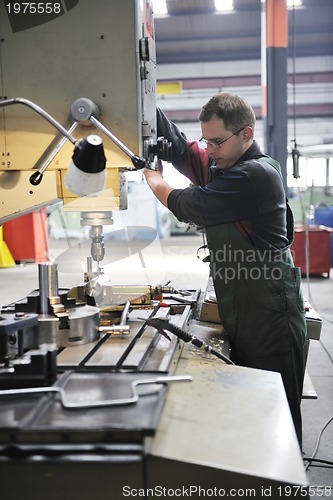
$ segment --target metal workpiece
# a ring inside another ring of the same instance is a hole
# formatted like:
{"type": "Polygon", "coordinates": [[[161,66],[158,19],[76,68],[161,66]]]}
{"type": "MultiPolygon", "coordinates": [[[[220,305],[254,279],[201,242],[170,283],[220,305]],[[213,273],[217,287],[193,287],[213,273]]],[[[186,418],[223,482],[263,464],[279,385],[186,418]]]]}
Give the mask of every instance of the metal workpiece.
{"type": "Polygon", "coordinates": [[[150,285],[128,285],[114,284],[108,275],[104,274],[100,269],[100,272],[86,272],[86,281],[70,289],[69,295],[79,301],[85,303],[88,296],[93,302],[93,304],[98,306],[101,310],[101,314],[107,313],[110,307],[121,306],[128,300],[134,305],[141,306],[149,306],[151,303],[151,298],[150,285]]]}
{"type": "MultiPolygon", "coordinates": [[[[97,306],[101,307],[105,302],[106,291],[108,286],[112,287],[110,280],[108,276],[102,273],[97,268],[97,272],[92,273],[92,272],[87,275],[87,280],[82,286],[78,286],[71,290],[77,298],[78,296],[82,302],[86,302],[88,296],[90,297],[97,306]]],[[[113,302],[109,302],[110,304],[113,302]]]]}
{"type": "Polygon", "coordinates": [[[99,337],[99,308],[88,305],[82,305],[78,307],[66,307],[59,297],[58,274],[57,264],[47,262],[38,264],[39,278],[39,293],[40,313],[38,323],[41,342],[55,343],[59,347],[78,345],[91,342],[99,337]]]}
{"type": "Polygon", "coordinates": [[[58,296],[58,281],[57,264],[53,264],[49,262],[43,262],[38,264],[38,277],[39,281],[40,303],[40,308],[39,312],[42,314],[48,314],[49,310],[49,298],[58,296]]]}
{"type": "Polygon", "coordinates": [[[39,314],[39,322],[41,327],[40,332],[40,341],[51,342],[57,343],[57,329],[69,329],[69,320],[68,313],[59,295],[58,280],[58,273],[57,264],[48,262],[43,262],[38,265],[39,293],[39,307],[37,307],[37,311],[39,314]],[[52,325],[50,329],[47,327],[45,328],[46,325],[52,325]]]}

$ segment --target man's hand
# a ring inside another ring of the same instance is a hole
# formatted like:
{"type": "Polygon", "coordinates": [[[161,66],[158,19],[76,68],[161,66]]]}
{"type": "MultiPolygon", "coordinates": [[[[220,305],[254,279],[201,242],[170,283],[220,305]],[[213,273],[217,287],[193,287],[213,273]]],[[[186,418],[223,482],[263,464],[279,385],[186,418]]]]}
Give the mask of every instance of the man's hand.
{"type": "Polygon", "coordinates": [[[164,176],[163,175],[163,165],[161,160],[159,158],[156,162],[156,170],[145,168],[143,171],[143,172],[148,183],[149,185],[149,179],[153,179],[157,174],[160,177],[164,176]]]}
{"type": "Polygon", "coordinates": [[[153,170],[145,168],[143,171],[143,173],[149,186],[157,198],[161,203],[167,207],[167,200],[170,193],[173,189],[162,177],[163,171],[163,166],[161,160],[157,160],[157,169],[153,170]]]}
{"type": "Polygon", "coordinates": [[[146,179],[148,184],[152,189],[153,191],[153,186],[159,183],[160,180],[163,179],[163,165],[161,160],[157,158],[156,165],[156,170],[146,168],[142,171],[146,179]]]}

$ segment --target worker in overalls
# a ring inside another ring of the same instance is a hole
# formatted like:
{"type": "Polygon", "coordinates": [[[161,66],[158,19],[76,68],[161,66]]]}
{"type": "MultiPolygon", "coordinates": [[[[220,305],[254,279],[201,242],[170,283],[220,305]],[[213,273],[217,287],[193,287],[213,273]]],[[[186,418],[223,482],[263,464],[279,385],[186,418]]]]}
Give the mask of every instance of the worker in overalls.
{"type": "Polygon", "coordinates": [[[293,217],[287,202],[279,163],[261,152],[253,138],[255,123],[255,115],[251,106],[239,96],[227,93],[221,93],[211,98],[203,107],[199,117],[201,123],[203,148],[197,141],[189,142],[173,123],[167,119],[161,110],[157,109],[158,136],[163,136],[173,143],[173,165],[191,180],[195,187],[183,189],[174,189],[163,179],[161,164],[156,171],[145,169],[146,180],[155,195],[181,221],[189,221],[205,229],[210,256],[211,275],[213,279],[221,322],[230,338],[231,358],[236,364],[253,368],[275,371],[281,374],[300,446],[302,438],[302,427],[300,407],[304,374],[303,349],[306,333],[304,303],[300,288],[300,270],[294,267],[290,249],[293,236],[293,217]]]}

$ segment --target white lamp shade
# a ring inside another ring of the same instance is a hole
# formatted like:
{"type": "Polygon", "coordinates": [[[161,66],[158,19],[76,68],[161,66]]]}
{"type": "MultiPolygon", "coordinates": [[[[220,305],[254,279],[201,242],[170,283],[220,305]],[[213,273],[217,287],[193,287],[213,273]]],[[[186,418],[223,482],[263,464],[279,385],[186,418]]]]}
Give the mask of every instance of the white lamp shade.
{"type": "Polygon", "coordinates": [[[88,173],[81,170],[71,161],[68,169],[64,179],[64,183],[66,187],[69,191],[77,196],[97,196],[103,191],[105,187],[106,169],[100,172],[96,173],[88,173]]]}
{"type": "Polygon", "coordinates": [[[75,148],[70,165],[64,179],[64,184],[69,191],[78,196],[98,196],[104,189],[105,185],[106,169],[105,170],[106,160],[101,137],[95,135],[91,135],[84,139],[78,142],[75,148]]]}

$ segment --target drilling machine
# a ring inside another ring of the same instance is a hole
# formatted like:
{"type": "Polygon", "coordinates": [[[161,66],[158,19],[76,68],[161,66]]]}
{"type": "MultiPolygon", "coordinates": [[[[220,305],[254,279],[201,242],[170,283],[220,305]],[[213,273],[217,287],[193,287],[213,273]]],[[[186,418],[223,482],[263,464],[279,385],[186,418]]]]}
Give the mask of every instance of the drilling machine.
{"type": "MultiPolygon", "coordinates": [[[[184,333],[198,301],[198,291],[188,292],[175,301],[163,298],[165,307],[160,307],[161,289],[157,290],[155,301],[141,291],[141,307],[133,310],[126,299],[117,331],[100,327],[100,311],[96,305],[87,303],[87,287],[78,288],[81,301],[58,286],[57,269],[51,263],[39,264],[39,288],[23,300],[2,309],[0,319],[0,462],[1,488],[15,498],[21,497],[71,500],[73,496],[85,500],[92,497],[121,499],[125,496],[211,496],[216,486],[221,497],[231,489],[253,486],[257,493],[273,485],[300,484],[295,497],[303,496],[305,480],[295,437],[290,430],[291,423],[281,383],[276,374],[266,374],[201,358],[188,349],[183,356],[180,344],[158,327],[160,317],[187,341],[190,337],[184,333]],[[276,421],[283,430],[284,440],[274,432],[276,421]],[[279,467],[281,455],[286,466],[279,467]]],[[[103,226],[111,224],[113,211],[126,209],[126,170],[153,166],[155,158],[170,159],[170,145],[162,138],[156,137],[155,99],[156,69],[153,12],[150,0],[65,0],[42,3],[5,1],[0,3],[0,223],[63,200],[65,210],[80,211],[83,225],[90,227],[91,249],[87,274],[90,281],[98,277],[104,256],[103,226]],[[82,155],[87,150],[99,161],[92,171],[82,155]],[[94,173],[100,174],[90,193],[86,188],[94,173]],[[92,260],[97,266],[96,273],[92,268],[92,260]]],[[[217,343],[213,349],[228,355],[228,344],[219,327],[212,335],[217,343]]],[[[270,498],[279,498],[284,490],[270,489],[270,498]]],[[[209,345],[196,339],[195,345],[209,345]]]]}
{"type": "MultiPolygon", "coordinates": [[[[100,1],[92,12],[90,1],[41,4],[35,13],[34,4],[1,4],[1,53],[0,148],[1,153],[0,176],[0,223],[63,200],[64,211],[81,212],[81,226],[90,228],[91,250],[85,278],[89,283],[86,289],[101,278],[100,264],[105,256],[103,226],[113,224],[113,211],[127,209],[127,192],[126,171],[153,166],[156,157],[167,159],[170,154],[170,145],[156,134],[155,92],[156,75],[155,37],[151,2],[126,1],[115,7],[107,1],[100,1]]],[[[42,278],[41,295],[48,295],[48,281],[42,278]]],[[[57,268],[49,272],[39,270],[46,275],[57,274],[57,268]]],[[[38,312],[45,313],[45,308],[37,306],[38,312]]],[[[76,333],[71,338],[81,338],[76,333]]],[[[58,291],[51,293],[58,297],[58,291]]]]}

